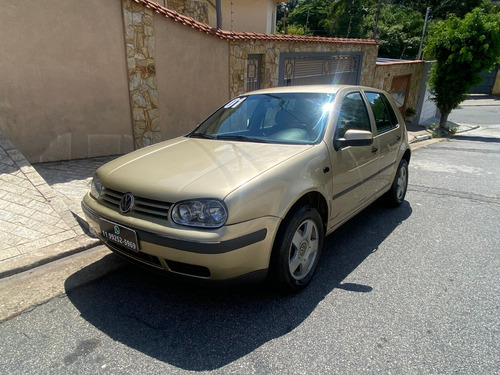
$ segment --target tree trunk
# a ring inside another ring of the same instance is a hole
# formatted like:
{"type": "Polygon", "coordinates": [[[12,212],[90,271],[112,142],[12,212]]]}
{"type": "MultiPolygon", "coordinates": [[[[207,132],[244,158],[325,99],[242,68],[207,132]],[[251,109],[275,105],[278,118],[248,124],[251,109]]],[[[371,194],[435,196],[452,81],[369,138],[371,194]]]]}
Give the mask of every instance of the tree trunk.
{"type": "Polygon", "coordinates": [[[441,115],[439,125],[439,129],[442,130],[447,131],[446,126],[448,118],[449,115],[451,111],[439,110],[441,111],[441,115]]]}

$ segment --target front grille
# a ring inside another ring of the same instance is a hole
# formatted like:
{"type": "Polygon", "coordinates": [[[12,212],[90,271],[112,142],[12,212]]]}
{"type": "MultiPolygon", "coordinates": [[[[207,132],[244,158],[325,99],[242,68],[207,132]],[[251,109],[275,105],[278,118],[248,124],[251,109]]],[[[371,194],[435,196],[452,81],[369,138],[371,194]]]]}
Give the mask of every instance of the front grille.
{"type": "MultiPolygon", "coordinates": [[[[170,203],[159,201],[137,196],[134,195],[134,199],[135,203],[133,209],[130,211],[151,216],[162,218],[168,217],[169,210],[172,204],[170,203]]],[[[103,187],[102,193],[100,198],[101,202],[105,203],[109,207],[119,212],[119,208],[120,202],[122,198],[125,193],[120,192],[115,190],[103,187]]]]}
{"type": "MultiPolygon", "coordinates": [[[[158,257],[140,251],[136,252],[117,244],[101,239],[111,250],[126,258],[141,262],[153,267],[167,271],[158,257]]],[[[205,278],[209,278],[211,275],[210,271],[207,267],[190,264],[164,259],[163,259],[168,267],[168,271],[189,276],[205,278]]]]}
{"type": "Polygon", "coordinates": [[[163,266],[160,261],[158,257],[141,252],[135,252],[131,250],[117,244],[106,241],[102,241],[112,250],[128,258],[132,258],[138,261],[140,261],[157,268],[163,269],[163,266]]]}

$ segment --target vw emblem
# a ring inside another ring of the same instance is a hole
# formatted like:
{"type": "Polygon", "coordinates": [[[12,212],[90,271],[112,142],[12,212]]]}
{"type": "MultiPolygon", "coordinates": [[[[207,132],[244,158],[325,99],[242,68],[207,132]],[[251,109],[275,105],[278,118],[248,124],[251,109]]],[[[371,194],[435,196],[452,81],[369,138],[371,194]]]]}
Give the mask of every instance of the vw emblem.
{"type": "Polygon", "coordinates": [[[119,209],[120,207],[120,212],[123,214],[127,213],[131,211],[134,205],[134,197],[132,193],[127,193],[121,198],[119,209]]]}

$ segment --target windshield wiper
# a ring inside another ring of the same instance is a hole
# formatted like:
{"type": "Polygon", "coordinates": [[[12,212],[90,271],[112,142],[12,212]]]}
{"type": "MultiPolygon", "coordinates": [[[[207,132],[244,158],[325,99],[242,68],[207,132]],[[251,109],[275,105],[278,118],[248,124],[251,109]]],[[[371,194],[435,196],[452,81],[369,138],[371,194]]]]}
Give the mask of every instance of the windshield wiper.
{"type": "Polygon", "coordinates": [[[203,133],[190,133],[188,136],[188,137],[193,138],[213,139],[215,139],[217,138],[213,135],[211,135],[203,133]]]}
{"type": "Polygon", "coordinates": [[[256,137],[250,137],[242,135],[220,135],[216,137],[216,139],[221,140],[232,140],[241,141],[252,142],[265,143],[269,143],[269,141],[265,139],[256,137]]]}

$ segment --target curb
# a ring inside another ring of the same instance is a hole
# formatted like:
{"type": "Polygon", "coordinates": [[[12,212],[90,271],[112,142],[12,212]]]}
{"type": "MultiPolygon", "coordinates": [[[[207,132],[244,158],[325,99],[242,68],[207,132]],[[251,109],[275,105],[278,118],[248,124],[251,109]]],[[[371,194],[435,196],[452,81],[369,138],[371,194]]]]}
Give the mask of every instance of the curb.
{"type": "Polygon", "coordinates": [[[415,138],[415,142],[419,142],[427,140],[433,138],[432,135],[428,134],[430,135],[424,135],[418,136],[415,138]]]}
{"type": "Polygon", "coordinates": [[[0,280],[0,324],[22,314],[56,297],[61,296],[96,280],[127,265],[126,261],[114,254],[104,246],[96,246],[91,249],[65,257],[56,262],[49,263],[25,272],[20,273],[0,280]]]}
{"type": "MultiPolygon", "coordinates": [[[[456,134],[450,134],[449,136],[445,137],[440,137],[436,138],[431,134],[414,135],[413,139],[409,140],[409,144],[411,145],[416,143],[425,141],[434,140],[436,142],[448,139],[452,139],[455,135],[463,133],[480,128],[480,126],[479,125],[475,125],[463,124],[456,123],[454,124],[458,126],[458,128],[455,133],[456,134]]],[[[420,132],[428,132],[427,130],[423,130],[420,132]]]]}
{"type": "Polygon", "coordinates": [[[0,264],[0,279],[6,278],[14,275],[64,258],[93,248],[100,244],[100,240],[92,238],[85,234],[72,238],[46,247],[35,251],[4,260],[0,264]]]}

